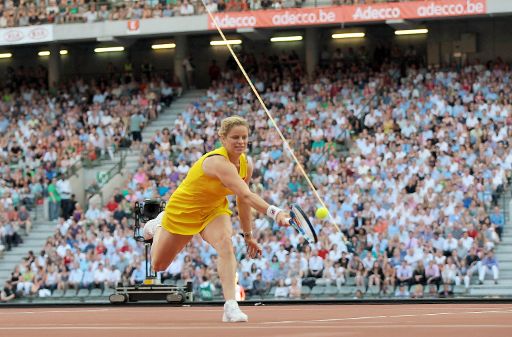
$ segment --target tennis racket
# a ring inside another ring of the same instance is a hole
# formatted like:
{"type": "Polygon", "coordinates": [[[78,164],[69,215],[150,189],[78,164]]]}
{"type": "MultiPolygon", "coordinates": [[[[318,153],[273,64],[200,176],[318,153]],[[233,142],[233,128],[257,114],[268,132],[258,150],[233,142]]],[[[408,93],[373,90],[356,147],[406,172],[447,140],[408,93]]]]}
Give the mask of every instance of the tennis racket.
{"type": "Polygon", "coordinates": [[[291,218],[288,219],[289,224],[300,234],[304,237],[307,242],[311,244],[317,243],[318,241],[317,235],[308,217],[299,205],[292,203],[290,212],[291,218]]]}

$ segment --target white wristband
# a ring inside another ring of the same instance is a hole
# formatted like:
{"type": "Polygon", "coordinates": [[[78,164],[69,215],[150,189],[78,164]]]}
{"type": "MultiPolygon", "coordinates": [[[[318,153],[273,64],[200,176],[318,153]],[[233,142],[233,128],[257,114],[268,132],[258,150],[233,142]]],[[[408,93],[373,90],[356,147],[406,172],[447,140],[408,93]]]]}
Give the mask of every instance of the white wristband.
{"type": "Polygon", "coordinates": [[[277,216],[280,212],[284,211],[283,210],[275,206],[272,205],[268,207],[267,212],[266,211],[267,216],[271,217],[275,222],[277,217],[277,216]]]}

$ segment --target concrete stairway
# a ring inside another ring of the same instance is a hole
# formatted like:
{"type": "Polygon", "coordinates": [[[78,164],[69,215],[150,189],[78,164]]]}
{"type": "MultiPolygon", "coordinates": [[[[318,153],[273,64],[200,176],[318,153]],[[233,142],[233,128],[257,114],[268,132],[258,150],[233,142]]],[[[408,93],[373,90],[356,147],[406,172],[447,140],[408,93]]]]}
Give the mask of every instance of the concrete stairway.
{"type": "MultiPolygon", "coordinates": [[[[48,237],[53,236],[55,228],[55,223],[47,221],[42,215],[43,213],[43,206],[37,206],[38,218],[37,220],[33,220],[33,225],[31,233],[27,236],[21,235],[24,242],[16,247],[12,247],[12,250],[4,252],[3,256],[0,260],[0,285],[2,289],[6,279],[10,278],[12,272],[15,266],[21,262],[24,257],[28,256],[28,251],[32,250],[35,255],[38,256],[48,237]]],[[[31,214],[31,218],[34,219],[34,210],[31,214]]]]}
{"type": "MultiPolygon", "coordinates": [[[[11,251],[5,252],[0,260],[0,287],[3,287],[4,281],[9,278],[15,266],[21,262],[23,258],[28,255],[28,251],[32,250],[36,256],[38,256],[48,237],[53,236],[55,228],[55,223],[47,221],[43,216],[44,212],[43,206],[38,206],[37,211],[39,215],[37,220],[33,221],[33,229],[29,236],[23,236],[24,242],[17,247],[13,247],[11,251]]],[[[143,140],[148,143],[157,130],[166,127],[172,128],[177,117],[188,105],[200,99],[206,93],[203,91],[196,90],[186,92],[179,98],[175,100],[169,109],[164,110],[158,118],[150,123],[143,131],[143,140]]],[[[133,172],[137,169],[140,156],[140,150],[128,150],[126,158],[126,166],[127,170],[133,172]]],[[[87,179],[94,179],[96,172],[103,171],[107,171],[120,160],[116,157],[114,161],[107,160],[103,160],[100,165],[93,168],[87,173],[91,178],[87,179]]],[[[32,220],[36,214],[32,211],[32,220]]]]}
{"type": "MultiPolygon", "coordinates": [[[[201,90],[192,90],[186,92],[180,97],[174,100],[170,107],[170,108],[163,110],[157,119],[153,121],[145,127],[142,133],[143,141],[145,143],[149,143],[157,130],[161,130],[167,126],[171,130],[174,126],[174,122],[178,115],[184,111],[188,105],[199,100],[203,96],[205,95],[205,91],[201,90]]],[[[135,172],[139,165],[140,151],[134,150],[127,153],[125,168],[130,172],[135,172]]]]}
{"type": "Polygon", "coordinates": [[[502,209],[505,215],[505,224],[501,242],[496,248],[496,255],[499,266],[499,278],[497,286],[491,279],[493,277],[488,273],[483,285],[475,284],[471,285],[469,294],[472,296],[497,297],[512,297],[512,231],[511,218],[512,220],[511,190],[507,189],[500,198],[499,205],[502,209]]]}

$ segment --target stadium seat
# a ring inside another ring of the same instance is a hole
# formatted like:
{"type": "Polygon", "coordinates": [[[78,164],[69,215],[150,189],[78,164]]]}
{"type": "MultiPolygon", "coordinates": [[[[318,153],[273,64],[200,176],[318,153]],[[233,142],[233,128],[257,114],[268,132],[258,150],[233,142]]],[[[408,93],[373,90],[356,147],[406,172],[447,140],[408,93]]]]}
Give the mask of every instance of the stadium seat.
{"type": "Polygon", "coordinates": [[[326,296],[333,297],[337,296],[339,291],[337,290],[339,289],[335,286],[327,286],[325,290],[325,291],[324,295],[326,296]]]}
{"type": "Polygon", "coordinates": [[[268,292],[267,294],[271,297],[273,297],[275,295],[276,287],[274,286],[272,286],[268,292]]]}
{"type": "Polygon", "coordinates": [[[76,296],[81,297],[85,297],[89,296],[90,291],[88,290],[90,289],[80,289],[77,294],[76,296]]]}
{"type": "Polygon", "coordinates": [[[322,296],[325,292],[326,291],[326,287],[322,286],[315,286],[311,291],[311,295],[314,296],[322,296]]]}
{"type": "Polygon", "coordinates": [[[115,289],[111,288],[107,288],[103,291],[102,296],[103,296],[107,297],[115,293],[115,289]]]}
{"type": "Polygon", "coordinates": [[[368,295],[376,297],[380,295],[380,287],[375,285],[368,288],[366,294],[367,292],[367,296],[368,295]]]}
{"type": "Polygon", "coordinates": [[[165,280],[164,280],[163,284],[166,285],[170,285],[175,286],[176,284],[176,280],[171,279],[167,279],[165,280]]]}
{"type": "Polygon", "coordinates": [[[311,288],[307,286],[302,286],[301,289],[301,294],[303,297],[307,297],[309,296],[311,292],[311,288]]]}
{"type": "Polygon", "coordinates": [[[453,293],[457,295],[461,295],[466,294],[468,290],[466,289],[464,285],[453,286],[453,293]]]}
{"type": "Polygon", "coordinates": [[[95,288],[96,289],[92,289],[89,295],[90,296],[92,297],[97,296],[101,296],[103,292],[101,289],[95,288]]]}
{"type": "Polygon", "coordinates": [[[75,297],[77,294],[77,290],[73,289],[67,289],[64,295],[64,297],[75,297]]]}
{"type": "Polygon", "coordinates": [[[355,286],[355,278],[351,277],[348,277],[346,281],[346,286],[355,286]]]}
{"type": "Polygon", "coordinates": [[[57,289],[52,293],[52,297],[63,297],[65,292],[65,291],[61,289],[57,289]]]}
{"type": "Polygon", "coordinates": [[[343,286],[338,289],[338,295],[343,296],[348,296],[352,294],[353,294],[354,290],[355,290],[354,287],[348,286],[343,286]]]}

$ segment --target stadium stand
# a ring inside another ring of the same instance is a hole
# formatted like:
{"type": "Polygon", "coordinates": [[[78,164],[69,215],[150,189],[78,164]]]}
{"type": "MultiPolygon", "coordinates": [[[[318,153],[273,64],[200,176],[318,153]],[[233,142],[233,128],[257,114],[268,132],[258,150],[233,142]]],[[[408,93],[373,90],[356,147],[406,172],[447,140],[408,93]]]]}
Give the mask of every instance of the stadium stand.
{"type": "MultiPolygon", "coordinates": [[[[492,254],[500,243],[505,221],[498,202],[509,183],[512,167],[512,152],[508,141],[510,134],[510,67],[498,59],[485,64],[469,63],[461,67],[424,67],[421,59],[401,51],[381,50],[372,61],[364,48],[344,54],[338,52],[322,55],[323,61],[312,80],[305,80],[303,64],[294,52],[271,56],[242,55],[257,78],[255,84],[279,124],[285,126],[283,133],[307,169],[337,222],[355,249],[350,253],[341,236],[328,221],[315,219],[320,243],[310,247],[291,229],[278,228],[265,217],[256,217],[257,234],[263,247],[263,257],[253,260],[245,258],[243,241],[238,235],[232,238],[240,261],[239,281],[248,298],[271,298],[283,296],[333,298],[338,296],[415,298],[476,294],[487,276],[499,285],[499,263],[492,254]]],[[[82,123],[90,132],[62,136],[66,142],[56,155],[43,146],[30,150],[55,159],[37,172],[36,184],[24,183],[45,198],[66,190],[50,184],[57,171],[68,167],[64,158],[71,158],[88,148],[101,156],[109,147],[96,144],[98,129],[108,135],[120,123],[120,135],[127,139],[134,121],[151,120],[151,137],[144,136],[140,147],[140,169],[127,177],[125,186],[102,208],[90,207],[86,212],[63,205],[55,230],[38,256],[27,255],[5,286],[22,297],[87,298],[110,293],[115,284],[139,284],[145,279],[141,245],[135,241],[128,220],[133,202],[156,197],[166,200],[184,177],[191,164],[205,152],[219,146],[214,133],[222,117],[236,113],[246,117],[253,126],[250,152],[255,168],[252,187],[270,201],[284,207],[292,200],[298,200],[311,215],[317,206],[309,199],[307,186],[244,81],[234,70],[231,59],[212,79],[211,86],[170,119],[159,120],[160,110],[148,108],[151,101],[158,102],[163,79],[134,82],[71,83],[71,90],[60,92],[73,101],[73,105],[62,102],[37,108],[56,114],[82,107],[65,120],[65,129],[82,123]],[[101,121],[110,116],[113,120],[104,127],[101,121]],[[92,101],[81,102],[84,91],[92,101]]],[[[195,239],[160,276],[165,284],[192,281],[198,298],[205,300],[220,299],[220,288],[213,250],[199,239],[195,239]]],[[[26,91],[12,91],[13,100],[26,100],[25,104],[34,114],[34,103],[42,100],[36,86],[28,100],[22,96],[26,91]]],[[[8,186],[0,204],[7,209],[15,203],[9,194],[18,187],[8,186]]],[[[49,126],[42,120],[32,129],[43,134],[49,126]]],[[[6,123],[6,130],[19,121],[13,118],[6,123]]],[[[39,120],[28,112],[27,123],[39,120]]],[[[233,220],[236,231],[239,225],[235,214],[233,220]]]]}

